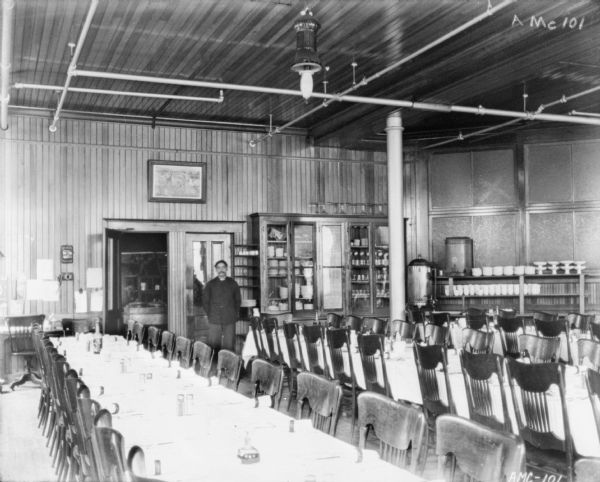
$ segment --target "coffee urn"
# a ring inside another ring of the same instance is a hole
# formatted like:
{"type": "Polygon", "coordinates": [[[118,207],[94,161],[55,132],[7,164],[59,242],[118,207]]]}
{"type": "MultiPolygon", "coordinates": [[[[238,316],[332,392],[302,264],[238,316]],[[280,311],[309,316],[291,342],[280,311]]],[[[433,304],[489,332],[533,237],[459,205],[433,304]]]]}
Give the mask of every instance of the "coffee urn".
{"type": "Polygon", "coordinates": [[[434,275],[433,268],[429,262],[418,255],[417,259],[411,261],[408,266],[407,273],[407,302],[410,307],[423,307],[431,304],[432,300],[433,277],[434,275]]]}

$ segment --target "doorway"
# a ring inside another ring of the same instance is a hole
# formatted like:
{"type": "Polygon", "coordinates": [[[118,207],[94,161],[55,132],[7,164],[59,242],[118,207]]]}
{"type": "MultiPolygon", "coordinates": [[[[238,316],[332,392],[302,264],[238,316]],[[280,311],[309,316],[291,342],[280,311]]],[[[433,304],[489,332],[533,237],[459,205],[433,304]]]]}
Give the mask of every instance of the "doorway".
{"type": "Polygon", "coordinates": [[[216,276],[214,264],[221,260],[225,260],[229,267],[228,273],[229,277],[234,270],[231,264],[232,252],[232,233],[186,233],[186,308],[187,336],[192,339],[206,341],[208,330],[208,320],[202,305],[202,290],[206,283],[216,276]]]}
{"type": "Polygon", "coordinates": [[[168,244],[167,233],[152,232],[125,231],[106,229],[106,264],[105,268],[107,293],[105,321],[105,332],[110,333],[124,333],[127,320],[131,317],[141,322],[167,328],[168,296],[168,244]]]}

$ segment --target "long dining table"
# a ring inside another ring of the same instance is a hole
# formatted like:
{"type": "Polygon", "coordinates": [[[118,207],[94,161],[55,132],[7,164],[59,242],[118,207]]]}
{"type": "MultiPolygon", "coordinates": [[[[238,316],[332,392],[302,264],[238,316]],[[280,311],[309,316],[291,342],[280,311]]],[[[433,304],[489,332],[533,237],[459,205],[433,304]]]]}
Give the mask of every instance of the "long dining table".
{"type": "Polygon", "coordinates": [[[340,481],[403,480],[414,482],[423,480],[409,472],[382,461],[374,451],[366,450],[361,463],[357,462],[357,447],[312,428],[310,420],[295,421],[290,431],[290,417],[272,408],[262,399],[257,408],[255,401],[233,390],[220,386],[216,379],[206,379],[195,374],[193,369],[182,369],[176,361],[170,364],[158,354],[154,359],[149,352],[125,341],[122,337],[104,336],[100,355],[88,350],[91,334],[52,340],[60,353],[65,353],[69,365],[77,370],[97,401],[113,413],[112,424],[124,437],[126,450],[137,444],[144,450],[147,476],[170,481],[202,481],[229,480],[293,482],[308,481],[340,481]],[[245,464],[238,458],[238,449],[250,446],[256,448],[259,453],[259,463],[245,464]]]}
{"type": "MultiPolygon", "coordinates": [[[[575,448],[578,454],[583,456],[600,457],[600,442],[595,426],[593,412],[584,380],[585,366],[566,366],[566,398],[568,415],[575,448]]],[[[422,404],[421,391],[411,343],[396,341],[390,344],[391,350],[383,357],[392,398],[422,404]]],[[[448,349],[448,369],[451,393],[456,407],[457,414],[469,418],[466,388],[460,364],[458,350],[448,349]]],[[[350,332],[350,357],[348,351],[344,351],[344,365],[346,374],[351,375],[350,362],[351,357],[357,386],[361,389],[366,389],[362,364],[357,345],[357,334],[350,332]]],[[[558,387],[552,387],[549,394],[549,408],[554,431],[559,436],[564,437],[564,433],[558,387]]],[[[247,335],[242,353],[243,360],[248,364],[258,353],[251,330],[247,335]]],[[[503,422],[500,389],[498,380],[492,379],[491,386],[494,413],[499,414],[499,419],[503,422]]],[[[509,385],[505,375],[505,391],[507,398],[508,410],[514,433],[518,433],[514,406],[509,385]]],[[[332,373],[329,350],[325,339],[325,350],[318,349],[319,363],[328,373],[332,373]],[[326,356],[323,360],[323,350],[326,356]]],[[[274,344],[276,349],[280,345],[283,359],[289,362],[289,355],[285,338],[281,330],[276,330],[280,342],[274,344]]],[[[438,380],[442,402],[447,403],[445,379],[442,372],[438,371],[438,380]]],[[[300,336],[293,339],[296,349],[300,349],[306,361],[308,357],[304,338],[300,336]]],[[[379,382],[383,385],[383,372],[377,363],[379,382]]],[[[262,345],[267,347],[266,335],[261,331],[262,345]]]]}

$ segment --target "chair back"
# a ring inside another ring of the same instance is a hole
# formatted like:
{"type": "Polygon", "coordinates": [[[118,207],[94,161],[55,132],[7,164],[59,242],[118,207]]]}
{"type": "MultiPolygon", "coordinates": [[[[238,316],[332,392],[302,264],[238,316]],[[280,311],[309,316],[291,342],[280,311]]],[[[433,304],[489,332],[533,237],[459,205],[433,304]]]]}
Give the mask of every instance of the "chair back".
{"type": "Polygon", "coordinates": [[[592,339],[598,341],[600,341],[600,323],[592,322],[594,323],[590,323],[590,331],[592,334],[592,339]]]}
{"type": "Polygon", "coordinates": [[[519,349],[518,338],[520,334],[524,334],[524,329],[523,320],[515,316],[512,313],[508,314],[504,313],[498,316],[498,328],[499,332],[504,356],[519,358],[521,354],[519,349]]]}
{"type": "Polygon", "coordinates": [[[209,378],[212,364],[213,355],[213,351],[211,347],[203,342],[197,341],[193,343],[192,352],[192,366],[196,374],[197,374],[205,378],[209,378]]]}
{"type": "Polygon", "coordinates": [[[95,427],[93,433],[97,450],[97,462],[100,478],[100,480],[112,482],[119,482],[128,479],[123,436],[117,430],[106,427],[95,427]]]}
{"type": "Polygon", "coordinates": [[[228,350],[222,349],[218,352],[217,367],[217,377],[220,384],[234,390],[237,390],[239,382],[241,368],[243,363],[242,357],[228,350]]]}
{"type": "Polygon", "coordinates": [[[379,318],[369,317],[365,317],[362,322],[361,331],[364,334],[372,334],[383,335],[385,334],[386,326],[387,324],[385,320],[379,318]]]}
{"type": "Polygon", "coordinates": [[[45,319],[45,315],[27,315],[25,316],[10,316],[5,318],[10,340],[11,351],[13,355],[35,355],[35,349],[33,345],[32,332],[32,328],[34,324],[41,325],[45,319]]]}
{"type": "Polygon", "coordinates": [[[299,370],[303,368],[304,364],[302,351],[300,347],[300,337],[298,324],[294,322],[283,324],[282,328],[288,353],[289,358],[286,362],[291,370],[299,370]]]}
{"type": "Polygon", "coordinates": [[[132,334],[132,340],[136,342],[138,346],[143,344],[145,340],[146,330],[146,326],[143,324],[139,322],[135,321],[133,325],[132,334]]]}
{"type": "Polygon", "coordinates": [[[519,336],[518,340],[519,344],[519,350],[522,357],[528,357],[532,363],[549,363],[558,361],[560,353],[560,338],[548,338],[532,335],[524,334],[519,336]]]}
{"type": "Polygon", "coordinates": [[[364,376],[365,384],[367,390],[379,393],[391,397],[390,387],[387,376],[386,366],[384,362],[384,355],[383,336],[375,334],[369,334],[367,335],[359,335],[357,339],[364,376]]]}
{"type": "Polygon", "coordinates": [[[401,320],[394,320],[392,323],[398,322],[398,327],[396,332],[401,340],[405,342],[411,342],[414,340],[416,331],[416,324],[401,320]]]}
{"type": "Polygon", "coordinates": [[[269,357],[268,347],[263,343],[262,328],[262,323],[260,317],[252,317],[250,320],[250,328],[257,352],[259,358],[268,359],[269,357]]]}
{"type": "Polygon", "coordinates": [[[446,312],[438,312],[434,313],[431,313],[429,323],[435,325],[442,327],[443,326],[449,326],[450,320],[450,314],[446,312]]]}
{"type": "Polygon", "coordinates": [[[472,354],[463,350],[460,354],[461,367],[465,385],[470,419],[476,421],[496,430],[512,431],[512,423],[509,415],[507,398],[505,388],[501,356],[494,354],[472,354]],[[502,413],[495,413],[493,401],[499,390],[502,413]],[[497,386],[497,390],[492,389],[497,386]]]}
{"type": "Polygon", "coordinates": [[[507,373],[509,380],[519,433],[524,440],[539,449],[560,451],[566,453],[567,465],[572,468],[573,456],[573,444],[567,412],[565,389],[564,365],[557,363],[538,363],[532,364],[522,363],[512,359],[508,359],[507,366],[507,373]],[[560,401],[560,410],[552,410],[554,402],[550,398],[556,395],[560,401]],[[548,394],[553,385],[559,388],[557,395],[548,394]],[[565,438],[557,436],[557,429],[562,429],[565,438]],[[555,425],[560,418],[561,428],[555,425]]]}
{"type": "Polygon", "coordinates": [[[354,385],[355,383],[352,355],[350,344],[350,336],[349,329],[345,328],[339,328],[337,329],[329,329],[326,333],[331,362],[331,367],[332,371],[331,376],[343,385],[354,385]],[[346,362],[350,372],[349,374],[346,369],[346,362]]]}
{"type": "Polygon", "coordinates": [[[598,437],[600,437],[600,373],[594,370],[587,370],[586,377],[586,384],[589,397],[592,407],[593,414],[597,431],[598,437]]]}
{"type": "Polygon", "coordinates": [[[134,325],[136,321],[130,318],[127,320],[126,327],[126,332],[125,336],[128,343],[129,343],[129,341],[133,339],[133,331],[134,325]]]}
{"type": "Polygon", "coordinates": [[[488,318],[486,312],[483,310],[470,307],[472,308],[468,308],[466,316],[466,323],[467,327],[476,330],[481,330],[484,328],[488,329],[488,318]]]}
{"type": "Polygon", "coordinates": [[[406,318],[409,323],[423,323],[425,322],[424,318],[423,313],[420,309],[416,308],[410,308],[405,311],[406,313],[406,318]]]}
{"type": "Polygon", "coordinates": [[[302,330],[303,336],[305,341],[308,360],[304,360],[306,364],[305,370],[316,374],[323,375],[326,373],[324,343],[323,328],[319,325],[303,325],[302,330]],[[321,364],[319,355],[323,356],[321,357],[323,365],[321,364]]]}
{"type": "Polygon", "coordinates": [[[462,480],[465,475],[468,481],[508,481],[517,476],[525,473],[525,445],[521,439],[512,433],[497,431],[477,422],[453,415],[441,415],[436,422],[436,453],[439,457],[440,477],[447,481],[462,480]],[[449,473],[444,474],[442,470],[446,465],[450,465],[449,473]]]}
{"type": "Polygon", "coordinates": [[[590,336],[590,327],[591,323],[595,322],[596,314],[589,314],[569,313],[567,316],[567,321],[571,330],[577,330],[579,338],[583,336],[588,337],[590,336]]]}
{"type": "Polygon", "coordinates": [[[163,358],[168,360],[170,366],[173,356],[175,345],[175,335],[171,332],[167,330],[164,330],[161,335],[160,350],[162,354],[163,358]]]}
{"type": "Polygon", "coordinates": [[[296,396],[297,404],[297,408],[296,419],[302,418],[302,413],[305,400],[309,406],[311,420],[314,428],[334,436],[335,434],[340,408],[340,403],[342,395],[342,388],[337,380],[330,380],[322,376],[307,372],[298,373],[297,382],[297,392],[296,396]]]}
{"type": "Polygon", "coordinates": [[[449,337],[449,327],[429,323],[425,325],[425,340],[426,344],[431,345],[447,345],[449,337]]]}
{"type": "Polygon", "coordinates": [[[342,327],[342,325],[343,317],[340,315],[336,313],[327,313],[326,321],[327,323],[327,327],[329,328],[333,328],[337,329],[342,327]]]}
{"type": "Polygon", "coordinates": [[[395,401],[384,395],[366,391],[358,395],[359,451],[359,461],[362,457],[362,453],[365,449],[368,425],[373,427],[375,434],[379,440],[379,456],[388,462],[409,470],[414,473],[421,474],[424,468],[426,455],[426,421],[422,409],[403,401],[395,401]]]}
{"type": "Polygon", "coordinates": [[[179,361],[180,367],[186,369],[190,367],[191,360],[192,354],[192,341],[185,337],[181,336],[177,336],[175,343],[175,351],[174,351],[176,359],[179,361]]]}
{"type": "Polygon", "coordinates": [[[267,395],[271,397],[272,402],[272,406],[278,410],[282,393],[283,379],[283,367],[275,365],[265,360],[260,359],[256,359],[252,362],[251,373],[251,381],[254,386],[254,395],[255,399],[260,395],[267,395]]]}
{"type": "Polygon", "coordinates": [[[487,353],[491,353],[493,349],[494,339],[494,332],[481,331],[470,328],[464,328],[462,331],[462,348],[466,351],[476,354],[487,353]]]}
{"type": "Polygon", "coordinates": [[[578,365],[582,365],[587,358],[589,363],[595,371],[600,371],[600,342],[595,341],[590,339],[582,339],[584,338],[578,340],[577,344],[578,346],[578,365]]]}
{"type": "Polygon", "coordinates": [[[456,413],[449,380],[447,365],[447,349],[445,345],[438,344],[425,346],[420,344],[414,343],[413,350],[421,392],[425,416],[431,429],[433,428],[435,419],[441,414],[450,413],[456,413]],[[446,387],[446,404],[442,400],[437,376],[437,372],[440,365],[442,369],[446,387]]]}
{"type": "Polygon", "coordinates": [[[268,360],[275,363],[282,363],[283,361],[279,347],[277,335],[278,323],[277,318],[266,318],[261,320],[263,346],[266,345],[268,349],[265,354],[268,360]]]}
{"type": "Polygon", "coordinates": [[[361,332],[362,324],[362,318],[358,316],[354,315],[346,315],[345,318],[344,323],[344,327],[348,328],[352,331],[354,331],[357,333],[361,332]]]}
{"type": "Polygon", "coordinates": [[[558,315],[554,313],[542,312],[535,312],[533,313],[533,317],[534,325],[536,321],[558,321],[559,317],[558,315]]]}
{"type": "Polygon", "coordinates": [[[161,332],[159,328],[155,326],[149,326],[147,332],[147,347],[150,352],[153,353],[159,348],[160,344],[160,336],[161,332]]]}

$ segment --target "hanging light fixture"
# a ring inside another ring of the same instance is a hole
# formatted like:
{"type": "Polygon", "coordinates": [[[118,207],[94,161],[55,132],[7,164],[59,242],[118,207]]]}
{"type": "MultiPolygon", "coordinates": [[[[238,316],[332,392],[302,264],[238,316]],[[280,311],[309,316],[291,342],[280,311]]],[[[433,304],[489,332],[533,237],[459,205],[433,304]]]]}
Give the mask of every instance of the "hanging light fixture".
{"type": "Polygon", "coordinates": [[[314,18],[311,10],[307,8],[301,12],[300,17],[295,21],[294,26],[296,33],[296,48],[295,61],[291,68],[294,71],[299,73],[300,77],[300,89],[304,98],[308,100],[312,94],[313,90],[313,74],[322,70],[317,51],[317,32],[320,27],[320,23],[314,18]]]}

